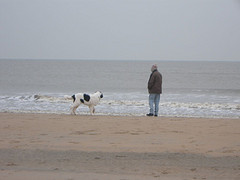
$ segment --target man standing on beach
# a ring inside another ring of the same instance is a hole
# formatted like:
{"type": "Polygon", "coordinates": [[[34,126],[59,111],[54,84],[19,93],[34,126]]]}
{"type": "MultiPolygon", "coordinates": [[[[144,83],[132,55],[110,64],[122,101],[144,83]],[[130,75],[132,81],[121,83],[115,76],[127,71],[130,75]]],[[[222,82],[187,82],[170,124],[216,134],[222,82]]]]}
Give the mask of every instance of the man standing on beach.
{"type": "Polygon", "coordinates": [[[162,92],[162,76],[160,72],[159,71],[158,72],[157,65],[153,65],[151,69],[152,72],[149,79],[148,84],[149,99],[150,113],[146,115],[149,116],[158,116],[159,106],[160,99],[160,95],[162,92]],[[155,109],[154,110],[153,105],[155,105],[155,109]]]}

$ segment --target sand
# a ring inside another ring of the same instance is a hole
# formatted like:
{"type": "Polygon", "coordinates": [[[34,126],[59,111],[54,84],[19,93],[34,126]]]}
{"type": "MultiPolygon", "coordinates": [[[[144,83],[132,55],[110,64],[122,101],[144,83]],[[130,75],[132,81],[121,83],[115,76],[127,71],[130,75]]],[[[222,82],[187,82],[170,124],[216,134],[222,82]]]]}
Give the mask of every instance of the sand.
{"type": "Polygon", "coordinates": [[[39,180],[45,179],[68,180],[82,179],[87,180],[105,180],[109,179],[128,180],[136,179],[139,180],[152,179],[171,180],[205,179],[228,180],[240,180],[240,119],[217,119],[195,118],[157,117],[116,116],[82,115],[35,114],[7,113],[0,113],[0,179],[9,180],[26,180],[30,179],[39,180]]]}

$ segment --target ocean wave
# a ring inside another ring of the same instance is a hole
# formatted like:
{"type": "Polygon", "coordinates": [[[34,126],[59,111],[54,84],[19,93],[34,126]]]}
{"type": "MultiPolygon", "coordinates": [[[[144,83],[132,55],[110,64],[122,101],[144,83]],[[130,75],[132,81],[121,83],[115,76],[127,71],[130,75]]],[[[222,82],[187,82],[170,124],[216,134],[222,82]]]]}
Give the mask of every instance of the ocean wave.
{"type": "Polygon", "coordinates": [[[67,99],[63,96],[57,97],[59,96],[44,95],[39,95],[37,94],[33,96],[34,100],[39,101],[56,102],[55,103],[59,102],[61,103],[65,103],[69,102],[69,99],[67,99]]]}
{"type": "MultiPolygon", "coordinates": [[[[18,112],[49,113],[68,114],[72,101],[62,95],[34,94],[36,95],[28,95],[6,96],[0,96],[0,112],[18,112]]],[[[229,117],[240,118],[240,103],[227,103],[205,102],[201,103],[183,102],[166,101],[161,101],[159,106],[161,115],[166,116],[193,117],[229,117]]],[[[130,99],[122,99],[121,100],[122,96],[114,100],[112,96],[106,96],[103,100],[102,99],[97,107],[98,114],[103,115],[131,115],[140,116],[145,115],[148,111],[149,107],[148,100],[130,99]]],[[[85,106],[81,106],[79,111],[83,114],[88,114],[88,108],[85,106]]]]}
{"type": "MultiPolygon", "coordinates": [[[[200,103],[196,103],[188,102],[190,103],[174,102],[160,102],[159,106],[165,108],[163,107],[174,108],[180,108],[199,109],[206,109],[225,110],[240,110],[240,104],[230,103],[214,103],[210,102],[200,103]]],[[[146,100],[102,100],[100,103],[103,105],[122,106],[141,106],[145,107],[148,106],[148,101],[146,100]]],[[[45,95],[33,95],[34,99],[38,101],[46,101],[54,103],[53,102],[58,103],[56,102],[65,103],[69,103],[70,101],[63,96],[64,97],[57,97],[45,95]]],[[[32,97],[30,96],[26,96],[28,97],[22,97],[18,99],[25,99],[23,100],[32,99],[32,97]]]]}
{"type": "Polygon", "coordinates": [[[240,110],[240,104],[224,103],[213,103],[209,102],[201,103],[189,103],[173,102],[164,102],[159,104],[161,105],[159,106],[164,107],[181,108],[199,109],[204,109],[227,110],[240,110]]]}

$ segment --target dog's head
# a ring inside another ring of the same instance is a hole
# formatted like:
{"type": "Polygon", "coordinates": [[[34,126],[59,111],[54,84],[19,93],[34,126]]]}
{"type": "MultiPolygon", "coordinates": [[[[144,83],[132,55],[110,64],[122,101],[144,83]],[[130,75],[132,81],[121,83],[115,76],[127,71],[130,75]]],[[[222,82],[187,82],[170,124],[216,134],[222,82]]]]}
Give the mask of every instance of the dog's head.
{"type": "Polygon", "coordinates": [[[103,93],[101,91],[97,91],[96,94],[98,94],[99,98],[103,98],[103,93]]]}

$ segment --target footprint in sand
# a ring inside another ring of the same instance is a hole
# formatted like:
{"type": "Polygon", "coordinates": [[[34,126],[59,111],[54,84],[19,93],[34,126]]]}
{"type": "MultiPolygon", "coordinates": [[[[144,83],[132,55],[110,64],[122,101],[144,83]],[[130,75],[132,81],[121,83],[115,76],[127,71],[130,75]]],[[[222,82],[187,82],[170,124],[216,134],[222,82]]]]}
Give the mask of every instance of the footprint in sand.
{"type": "Polygon", "coordinates": [[[118,132],[113,133],[115,134],[128,134],[130,132],[128,131],[120,131],[118,132]]]}
{"type": "Polygon", "coordinates": [[[12,144],[16,143],[20,143],[20,141],[14,140],[13,140],[9,142],[12,144]]]}
{"type": "Polygon", "coordinates": [[[16,166],[18,165],[12,162],[9,163],[7,163],[6,166],[16,166]]]}
{"type": "Polygon", "coordinates": [[[75,144],[79,144],[79,142],[75,142],[71,141],[73,142],[69,142],[67,143],[75,144]]]}
{"type": "Polygon", "coordinates": [[[133,132],[129,134],[133,135],[139,135],[139,133],[135,132],[133,132]]]}
{"type": "Polygon", "coordinates": [[[87,130],[85,131],[76,131],[71,133],[70,135],[98,135],[102,133],[96,132],[98,130],[87,130]]]}

